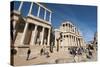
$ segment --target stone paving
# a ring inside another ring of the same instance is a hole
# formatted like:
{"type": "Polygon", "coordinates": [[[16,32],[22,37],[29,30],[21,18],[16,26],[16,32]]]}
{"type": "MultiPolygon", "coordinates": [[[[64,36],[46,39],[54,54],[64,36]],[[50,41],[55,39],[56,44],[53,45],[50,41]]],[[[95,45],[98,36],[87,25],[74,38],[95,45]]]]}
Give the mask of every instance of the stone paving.
{"type": "Polygon", "coordinates": [[[68,50],[67,52],[63,51],[56,52],[56,51],[52,53],[49,53],[50,57],[45,56],[47,55],[42,55],[42,56],[38,53],[37,55],[33,55],[33,54],[30,55],[28,60],[26,60],[27,56],[27,54],[25,55],[15,55],[14,58],[14,64],[15,66],[19,66],[20,64],[20,66],[25,65],[31,65],[44,64],[50,64],[53,63],[51,64],[58,63],[68,63],[81,62],[92,61],[96,61],[97,59],[97,52],[95,52],[93,53],[93,57],[91,59],[87,59],[86,57],[86,53],[84,53],[81,55],[77,55],[74,57],[73,55],[69,54],[68,50]]]}

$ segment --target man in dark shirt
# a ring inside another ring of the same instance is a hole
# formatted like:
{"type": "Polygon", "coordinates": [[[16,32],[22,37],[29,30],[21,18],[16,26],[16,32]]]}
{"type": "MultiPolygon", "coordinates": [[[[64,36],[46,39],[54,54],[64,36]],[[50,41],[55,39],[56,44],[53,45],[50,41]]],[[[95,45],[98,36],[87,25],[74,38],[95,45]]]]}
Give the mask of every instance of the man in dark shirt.
{"type": "Polygon", "coordinates": [[[27,52],[27,56],[26,60],[28,60],[31,52],[30,47],[27,52]]]}

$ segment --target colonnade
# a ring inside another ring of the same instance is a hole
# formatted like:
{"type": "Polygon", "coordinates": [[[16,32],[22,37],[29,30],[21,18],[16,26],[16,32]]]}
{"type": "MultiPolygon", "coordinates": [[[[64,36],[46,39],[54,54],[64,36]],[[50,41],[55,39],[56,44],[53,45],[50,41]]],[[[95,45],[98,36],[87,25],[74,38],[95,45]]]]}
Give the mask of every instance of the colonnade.
{"type": "MultiPolygon", "coordinates": [[[[43,45],[45,41],[45,44],[47,44],[49,46],[50,43],[50,32],[51,32],[51,28],[50,25],[48,23],[51,23],[51,15],[52,15],[52,13],[51,10],[48,9],[42,5],[36,2],[31,2],[31,4],[29,8],[29,11],[28,13],[27,16],[32,15],[32,7],[34,6],[34,4],[38,5],[38,12],[37,12],[37,16],[36,17],[40,19],[39,16],[40,16],[41,8],[42,8],[46,11],[44,11],[44,15],[43,14],[44,17],[42,20],[46,21],[49,26],[47,27],[47,26],[45,27],[45,26],[39,25],[35,23],[34,25],[34,21],[32,25],[34,26],[34,30],[32,30],[32,32],[31,32],[32,34],[31,35],[30,45],[34,45],[36,41],[38,35],[39,36],[39,39],[38,39],[40,43],[40,45],[43,45]],[[49,14],[49,20],[47,22],[46,17],[48,17],[47,14],[48,11],[50,14],[49,14]],[[41,27],[41,31],[38,31],[38,28],[41,27]],[[46,38],[44,37],[45,34],[47,34],[46,38]],[[46,28],[47,29],[47,32],[45,33],[46,28]],[[40,34],[37,34],[37,32],[40,32],[40,34]],[[45,39],[44,38],[45,38],[45,39]]],[[[22,46],[23,45],[27,35],[28,36],[27,33],[28,32],[28,28],[31,27],[29,26],[31,23],[30,23],[27,21],[27,18],[25,19],[25,26],[24,26],[24,29],[22,34],[21,41],[20,41],[22,46]]],[[[17,30],[15,29],[16,24],[18,22],[19,19],[16,20],[15,18],[12,22],[13,23],[13,36],[15,36],[15,31],[17,30]]],[[[24,3],[22,0],[19,6],[18,10],[15,11],[18,11],[20,14],[21,15],[21,10],[24,3]]],[[[20,18],[18,17],[18,18],[20,18]]],[[[45,24],[43,23],[45,25],[45,24]]],[[[15,17],[16,18],[16,17],[15,17]]]]}
{"type": "Polygon", "coordinates": [[[68,39],[67,40],[68,47],[69,46],[75,46],[78,47],[76,46],[80,47],[83,46],[83,42],[82,38],[76,37],[78,36],[70,35],[66,34],[68,35],[63,35],[62,37],[63,39],[62,40],[68,39]]]}

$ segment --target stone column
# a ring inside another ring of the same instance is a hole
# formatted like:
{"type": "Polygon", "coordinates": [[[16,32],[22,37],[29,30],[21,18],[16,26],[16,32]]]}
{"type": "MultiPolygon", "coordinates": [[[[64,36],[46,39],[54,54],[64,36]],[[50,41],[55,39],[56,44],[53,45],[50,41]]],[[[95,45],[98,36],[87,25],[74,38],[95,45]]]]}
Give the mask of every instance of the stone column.
{"type": "Polygon", "coordinates": [[[75,40],[74,42],[75,39],[73,35],[73,46],[75,46],[75,40]]]}
{"type": "Polygon", "coordinates": [[[35,28],[33,32],[32,33],[32,44],[30,45],[34,45],[35,43],[37,32],[37,27],[39,26],[35,25],[35,28]]]}
{"type": "Polygon", "coordinates": [[[13,39],[15,39],[16,31],[15,27],[16,25],[16,20],[13,20],[12,25],[13,23],[13,39]]]}
{"type": "Polygon", "coordinates": [[[81,38],[79,42],[80,42],[80,48],[81,46],[81,38]]]}
{"type": "Polygon", "coordinates": [[[22,0],[18,9],[18,11],[22,11],[21,10],[23,4],[23,1],[22,0]]]}
{"type": "Polygon", "coordinates": [[[70,46],[69,43],[69,34],[68,37],[68,48],[70,46]]]}
{"type": "Polygon", "coordinates": [[[74,28],[74,34],[75,32],[75,26],[74,28]]]}
{"type": "Polygon", "coordinates": [[[77,39],[77,48],[78,46],[78,37],[77,39]]]}
{"type": "Polygon", "coordinates": [[[78,48],[78,39],[76,37],[76,45],[78,48]]]}
{"type": "Polygon", "coordinates": [[[45,30],[44,26],[42,29],[41,36],[41,45],[43,45],[44,37],[44,28],[45,30]]]}
{"type": "Polygon", "coordinates": [[[72,48],[72,34],[71,37],[70,42],[72,48]]]}
{"type": "Polygon", "coordinates": [[[46,20],[46,9],[44,15],[44,20],[46,20]]]}
{"type": "Polygon", "coordinates": [[[75,27],[73,25],[73,33],[75,33],[75,27]]]}
{"type": "Polygon", "coordinates": [[[71,35],[70,38],[70,45],[72,48],[72,41],[71,43],[72,37],[71,35]]]}
{"type": "Polygon", "coordinates": [[[77,48],[77,43],[76,38],[75,36],[75,45],[77,48]]]}
{"type": "Polygon", "coordinates": [[[50,43],[50,33],[51,29],[48,29],[48,38],[47,42],[48,40],[47,44],[49,47],[50,43]]]}
{"type": "Polygon", "coordinates": [[[83,46],[82,39],[81,40],[81,46],[83,46]]]}
{"type": "Polygon", "coordinates": [[[74,46],[74,38],[72,34],[72,46],[74,46]]]}
{"type": "Polygon", "coordinates": [[[71,48],[71,41],[70,43],[71,38],[69,34],[69,45],[71,48]]]}
{"type": "Polygon", "coordinates": [[[72,42],[73,40],[72,45],[75,46],[74,37],[74,35],[72,40],[72,42]]]}
{"type": "Polygon", "coordinates": [[[52,13],[50,11],[49,22],[51,22],[51,17],[52,13]]]}
{"type": "Polygon", "coordinates": [[[81,37],[81,46],[83,46],[83,41],[81,37]]]}
{"type": "Polygon", "coordinates": [[[81,46],[80,37],[79,39],[79,48],[81,46]]]}
{"type": "Polygon", "coordinates": [[[22,34],[21,44],[23,44],[25,37],[28,27],[29,23],[26,22],[24,29],[23,36],[22,34]]]}
{"type": "Polygon", "coordinates": [[[29,12],[28,15],[31,14],[33,3],[33,1],[30,6],[29,12]]]}
{"type": "Polygon", "coordinates": [[[79,46],[79,38],[77,39],[78,41],[78,48],[79,46]]]}
{"type": "Polygon", "coordinates": [[[40,5],[38,9],[37,17],[39,17],[40,11],[40,5]]]}

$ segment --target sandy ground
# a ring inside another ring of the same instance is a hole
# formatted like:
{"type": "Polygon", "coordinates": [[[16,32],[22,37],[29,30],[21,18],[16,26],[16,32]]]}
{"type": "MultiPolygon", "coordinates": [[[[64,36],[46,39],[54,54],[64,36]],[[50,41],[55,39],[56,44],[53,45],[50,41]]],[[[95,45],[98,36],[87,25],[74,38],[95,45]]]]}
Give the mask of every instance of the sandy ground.
{"type": "Polygon", "coordinates": [[[72,55],[68,53],[70,52],[60,51],[58,52],[56,51],[52,53],[49,53],[49,56],[51,57],[47,57],[47,55],[42,55],[42,57],[39,53],[37,54],[32,53],[34,54],[30,54],[29,58],[30,59],[26,60],[27,56],[27,54],[21,55],[15,55],[14,58],[14,65],[16,66],[20,66],[18,65],[22,66],[25,65],[23,66],[27,65],[31,65],[44,64],[49,64],[53,63],[51,64],[60,63],[70,63],[81,62],[92,61],[96,61],[97,59],[97,52],[94,52],[92,58],[90,59],[86,58],[86,54],[84,53],[81,55],[76,55],[75,57],[72,55]]]}

